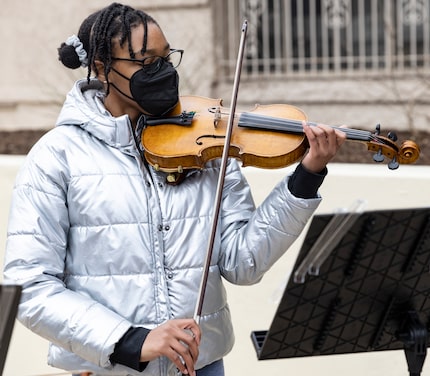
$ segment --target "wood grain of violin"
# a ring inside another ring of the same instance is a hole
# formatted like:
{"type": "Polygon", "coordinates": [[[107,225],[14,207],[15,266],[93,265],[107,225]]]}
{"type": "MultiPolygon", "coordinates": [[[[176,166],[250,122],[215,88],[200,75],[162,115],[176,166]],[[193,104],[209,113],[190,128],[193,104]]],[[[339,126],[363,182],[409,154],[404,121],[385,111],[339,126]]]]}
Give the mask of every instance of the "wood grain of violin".
{"type": "MultiPolygon", "coordinates": [[[[222,100],[195,96],[182,96],[178,105],[172,114],[162,119],[148,119],[147,124],[142,134],[142,140],[146,161],[157,169],[167,172],[181,172],[187,169],[202,169],[208,161],[221,157],[223,150],[229,112],[222,105],[222,100]]],[[[236,112],[228,156],[241,160],[242,165],[270,169],[286,167],[300,160],[308,148],[307,140],[303,132],[302,121],[307,121],[311,126],[317,123],[308,122],[305,113],[297,107],[285,104],[275,104],[271,105],[257,105],[249,112],[236,112]]],[[[395,137],[384,137],[379,135],[379,129],[375,133],[348,128],[333,127],[346,133],[347,140],[365,143],[369,151],[373,152],[375,161],[380,162],[387,156],[389,169],[395,169],[401,164],[412,164],[419,158],[420,149],[416,143],[408,140],[397,146],[395,137]]]]}

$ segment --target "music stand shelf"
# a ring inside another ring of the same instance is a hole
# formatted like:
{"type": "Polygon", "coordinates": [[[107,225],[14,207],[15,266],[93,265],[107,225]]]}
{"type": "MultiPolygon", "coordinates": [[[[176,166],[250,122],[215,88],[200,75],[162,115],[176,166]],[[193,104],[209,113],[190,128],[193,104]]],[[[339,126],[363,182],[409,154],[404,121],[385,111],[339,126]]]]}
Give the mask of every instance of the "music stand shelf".
{"type": "MultiPolygon", "coordinates": [[[[314,216],[296,261],[292,274],[268,331],[253,331],[251,336],[259,360],[339,354],[344,354],[404,349],[411,376],[420,375],[427,351],[430,320],[430,209],[412,209],[386,210],[360,213],[355,216],[340,238],[332,240],[332,246],[316,269],[309,262],[309,255],[315,243],[319,243],[326,227],[333,223],[334,215],[320,215],[314,216]],[[297,273],[304,265],[308,268],[305,278],[297,278],[297,273]]],[[[350,213],[336,214],[337,227],[342,218],[351,220],[350,213]]]]}
{"type": "Polygon", "coordinates": [[[6,360],[8,350],[14,326],[22,289],[20,285],[0,285],[0,375],[2,375],[6,360]]]}

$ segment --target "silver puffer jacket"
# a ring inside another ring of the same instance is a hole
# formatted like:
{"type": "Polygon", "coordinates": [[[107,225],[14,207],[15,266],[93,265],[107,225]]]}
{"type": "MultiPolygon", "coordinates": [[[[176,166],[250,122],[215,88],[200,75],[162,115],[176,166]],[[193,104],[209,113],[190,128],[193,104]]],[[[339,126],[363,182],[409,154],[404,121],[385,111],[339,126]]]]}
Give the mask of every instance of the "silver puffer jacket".
{"type": "MultiPolygon", "coordinates": [[[[128,116],[113,117],[104,109],[101,89],[95,80],[88,84],[84,81],[78,81],[67,97],[56,127],[46,134],[31,150],[16,180],[11,207],[5,263],[5,282],[23,284],[23,294],[18,317],[25,326],[51,342],[48,360],[51,365],[68,370],[89,370],[98,375],[175,375],[175,368],[165,357],[151,361],[143,374],[121,365],[111,365],[109,358],[117,342],[131,326],[155,327],[172,318],[193,317],[207,246],[219,169],[219,161],[210,162],[205,169],[190,172],[183,183],[177,186],[166,185],[166,175],[142,164],[128,116]]],[[[295,198],[287,188],[288,177],[278,185],[259,208],[255,209],[250,190],[236,161],[231,160],[227,168],[220,215],[201,320],[202,340],[197,368],[202,367],[226,355],[233,347],[234,335],[222,277],[232,283],[246,285],[256,283],[295,240],[320,202],[320,198],[308,200],[295,198]]]]}

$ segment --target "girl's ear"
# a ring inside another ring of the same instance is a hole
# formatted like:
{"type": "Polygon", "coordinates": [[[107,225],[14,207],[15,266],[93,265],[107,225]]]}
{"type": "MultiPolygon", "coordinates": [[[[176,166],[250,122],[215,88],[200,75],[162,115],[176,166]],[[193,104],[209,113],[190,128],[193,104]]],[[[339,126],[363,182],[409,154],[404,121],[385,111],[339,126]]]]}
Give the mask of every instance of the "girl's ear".
{"type": "Polygon", "coordinates": [[[107,78],[105,76],[104,68],[104,64],[99,60],[95,60],[94,62],[97,73],[97,79],[102,82],[108,81],[107,80],[107,78]]]}

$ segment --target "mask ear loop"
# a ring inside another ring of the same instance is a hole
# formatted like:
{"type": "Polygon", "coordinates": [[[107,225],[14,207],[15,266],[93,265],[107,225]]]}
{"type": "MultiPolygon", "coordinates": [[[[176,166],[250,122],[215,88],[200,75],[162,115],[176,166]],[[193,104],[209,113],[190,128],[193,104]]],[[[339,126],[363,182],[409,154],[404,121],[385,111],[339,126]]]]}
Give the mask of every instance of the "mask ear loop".
{"type": "MultiPolygon", "coordinates": [[[[127,98],[135,102],[136,102],[134,98],[130,96],[125,93],[114,84],[110,82],[106,81],[104,81],[102,82],[107,84],[107,89],[111,86],[121,94],[127,98]]],[[[117,70],[115,68],[111,67],[111,69],[121,77],[125,79],[130,82],[130,78],[126,77],[125,75],[121,73],[117,70]]]]}

